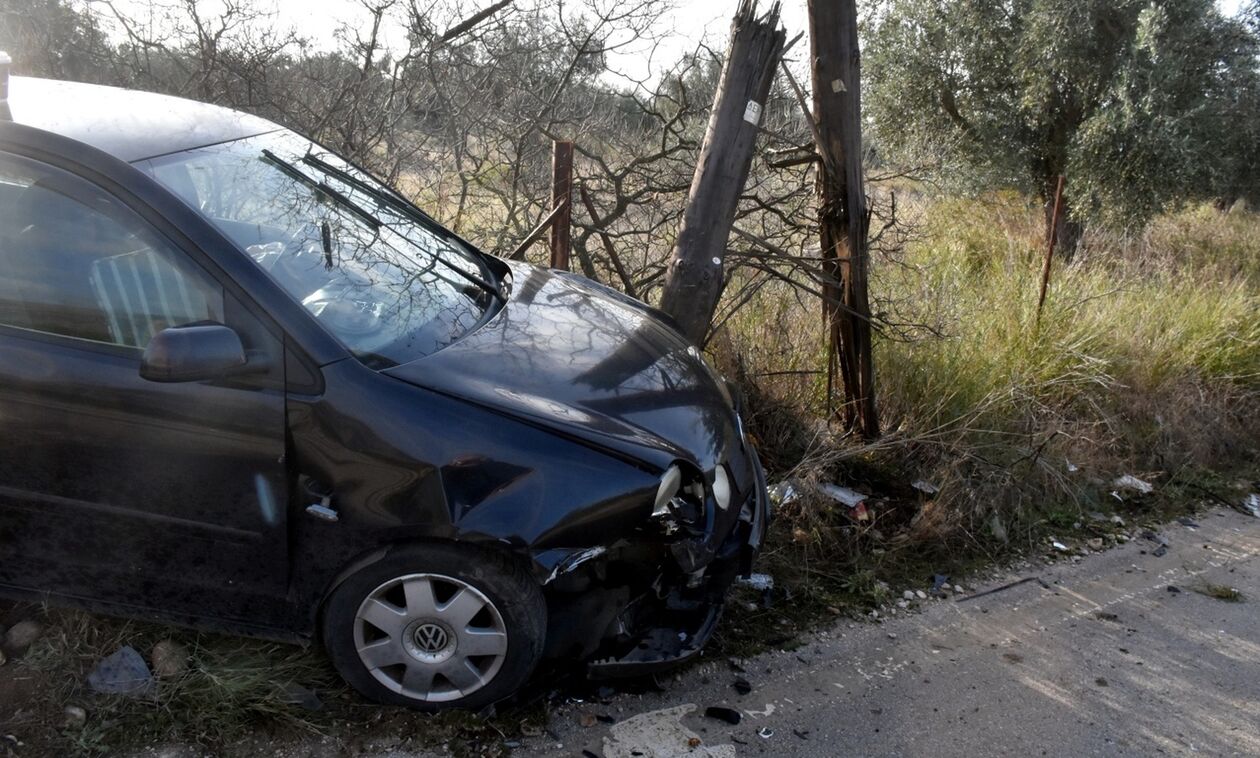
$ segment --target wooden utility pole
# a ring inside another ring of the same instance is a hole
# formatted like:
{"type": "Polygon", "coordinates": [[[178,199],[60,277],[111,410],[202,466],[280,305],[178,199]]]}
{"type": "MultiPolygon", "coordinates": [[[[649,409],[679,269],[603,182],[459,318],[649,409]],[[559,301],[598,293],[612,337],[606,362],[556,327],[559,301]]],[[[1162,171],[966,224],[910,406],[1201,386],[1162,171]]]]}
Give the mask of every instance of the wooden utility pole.
{"type": "Polygon", "coordinates": [[[699,345],[706,340],[711,321],[724,285],[723,262],[738,203],[751,166],[762,113],[785,42],[785,33],[779,26],[779,3],[774,3],[766,15],[757,17],[755,0],[742,0],[732,23],[731,39],[700,155],[659,306],[674,318],[688,337],[699,345]]]}
{"type": "Polygon", "coordinates": [[[554,141],[553,146],[553,184],[552,207],[558,211],[551,223],[550,248],[551,252],[550,267],[568,270],[570,265],[571,235],[572,179],[574,146],[572,142],[562,141],[554,141]]]}
{"type": "Polygon", "coordinates": [[[813,107],[820,158],[817,187],[823,265],[829,280],[824,287],[824,312],[829,328],[830,355],[829,378],[838,370],[843,383],[845,401],[841,410],[847,427],[869,440],[879,436],[880,430],[875,402],[870,311],[868,292],[868,235],[869,219],[863,179],[860,88],[861,72],[856,0],[809,0],[813,107]]]}

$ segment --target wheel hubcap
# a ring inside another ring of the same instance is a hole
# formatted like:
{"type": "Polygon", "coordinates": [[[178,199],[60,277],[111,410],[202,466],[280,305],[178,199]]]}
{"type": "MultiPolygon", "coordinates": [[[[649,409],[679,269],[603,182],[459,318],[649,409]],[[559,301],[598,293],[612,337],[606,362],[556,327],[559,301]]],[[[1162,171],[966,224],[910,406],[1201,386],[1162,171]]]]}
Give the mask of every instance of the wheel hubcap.
{"type": "Polygon", "coordinates": [[[489,684],[501,668],[507,649],[507,632],[500,612],[484,594],[462,580],[435,574],[414,574],[389,580],[372,591],[362,603],[355,618],[355,644],[361,661],[374,678],[393,692],[424,702],[443,702],[467,696],[489,684]]]}

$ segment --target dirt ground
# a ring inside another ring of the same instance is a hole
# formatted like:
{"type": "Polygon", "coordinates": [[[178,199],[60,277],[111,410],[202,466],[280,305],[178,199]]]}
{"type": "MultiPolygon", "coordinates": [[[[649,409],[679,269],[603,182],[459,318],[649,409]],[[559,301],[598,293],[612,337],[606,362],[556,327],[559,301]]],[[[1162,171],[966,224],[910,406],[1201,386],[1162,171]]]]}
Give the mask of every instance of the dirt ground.
{"type": "MultiPolygon", "coordinates": [[[[1260,627],[1255,622],[1260,593],[1260,521],[1223,508],[1149,532],[1135,530],[1135,540],[1109,551],[1026,562],[937,597],[912,596],[863,621],[843,620],[798,639],[787,648],[740,660],[721,655],[655,682],[638,682],[616,690],[565,681],[544,682],[534,702],[485,719],[465,714],[431,717],[366,705],[349,692],[321,689],[322,710],[306,719],[257,713],[258,722],[211,749],[195,739],[163,740],[126,754],[170,758],[210,755],[355,756],[402,758],[435,755],[591,755],[602,756],[871,755],[929,756],[1046,755],[1260,755],[1256,713],[1260,713],[1260,627]]],[[[36,662],[9,661],[0,670],[0,755],[34,756],[100,752],[108,743],[95,743],[62,723],[60,694],[67,689],[36,662]]],[[[86,706],[89,724],[109,717],[98,700],[86,706]]]]}

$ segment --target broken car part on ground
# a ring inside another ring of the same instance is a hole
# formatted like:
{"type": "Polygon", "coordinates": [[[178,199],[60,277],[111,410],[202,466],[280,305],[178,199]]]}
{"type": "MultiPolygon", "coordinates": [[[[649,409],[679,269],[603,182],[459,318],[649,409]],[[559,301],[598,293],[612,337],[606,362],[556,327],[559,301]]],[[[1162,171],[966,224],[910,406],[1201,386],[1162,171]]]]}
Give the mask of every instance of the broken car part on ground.
{"type": "Polygon", "coordinates": [[[246,114],[168,97],[81,84],[14,78],[10,91],[11,119],[0,120],[0,453],[7,464],[0,472],[0,592],[300,643],[318,639],[348,682],[378,701],[424,708],[485,706],[513,693],[544,657],[587,661],[594,675],[635,675],[695,656],[715,628],[725,592],[762,546],[768,508],[764,473],[743,431],[733,389],[658,311],[580,277],[484,255],[354,165],[301,136],[246,114]]]}

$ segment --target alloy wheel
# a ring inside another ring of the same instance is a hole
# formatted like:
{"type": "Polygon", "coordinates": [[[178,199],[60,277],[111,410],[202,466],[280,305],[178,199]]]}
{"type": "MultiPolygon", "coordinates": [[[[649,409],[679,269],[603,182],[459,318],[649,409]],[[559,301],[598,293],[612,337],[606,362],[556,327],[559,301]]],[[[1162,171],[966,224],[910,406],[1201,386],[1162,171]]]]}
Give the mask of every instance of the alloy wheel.
{"type": "Polygon", "coordinates": [[[499,610],[487,596],[464,581],[447,576],[427,573],[396,577],[376,587],[360,605],[355,617],[354,642],[361,662],[376,680],[395,693],[423,702],[443,702],[466,697],[490,683],[501,668],[508,649],[507,631],[499,610]]]}

